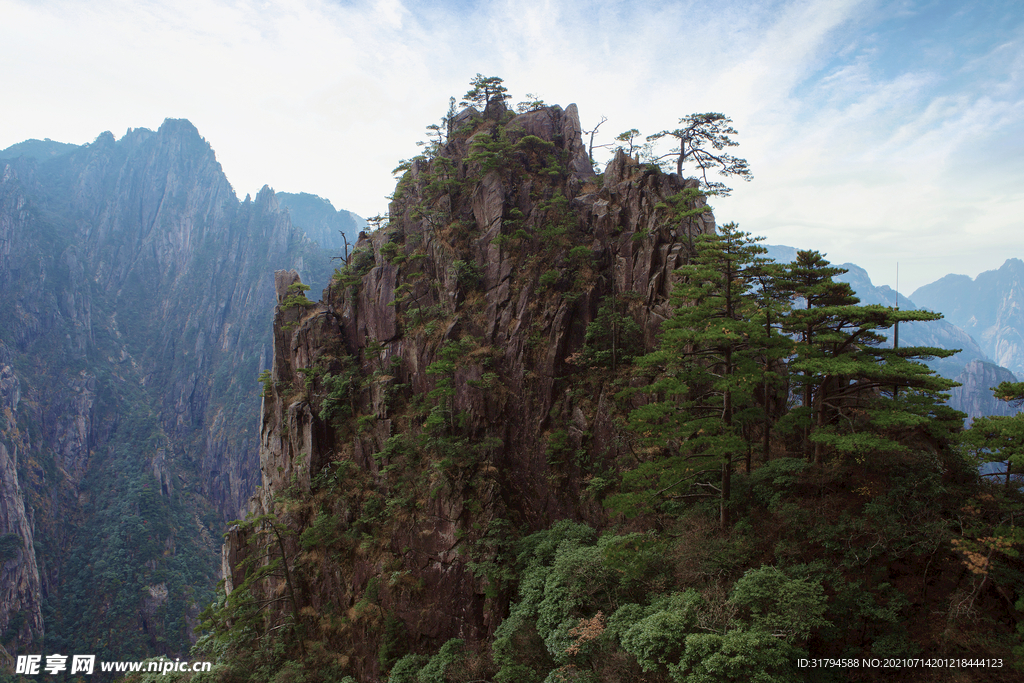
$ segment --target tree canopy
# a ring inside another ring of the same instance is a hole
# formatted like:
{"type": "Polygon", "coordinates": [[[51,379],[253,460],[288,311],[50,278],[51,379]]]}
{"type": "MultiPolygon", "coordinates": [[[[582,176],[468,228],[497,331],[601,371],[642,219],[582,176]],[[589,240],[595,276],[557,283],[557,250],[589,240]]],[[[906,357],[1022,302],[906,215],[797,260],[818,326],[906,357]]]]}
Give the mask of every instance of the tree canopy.
{"type": "Polygon", "coordinates": [[[726,196],[733,191],[723,183],[709,178],[709,173],[728,177],[735,176],[749,182],[753,177],[746,160],[734,156],[725,151],[727,147],[734,147],[740,144],[731,138],[739,133],[732,127],[732,119],[720,113],[709,112],[691,114],[680,119],[680,128],[665,130],[646,137],[650,143],[668,137],[678,141],[678,150],[654,157],[658,160],[675,157],[677,174],[682,175],[684,166],[691,164],[696,167],[697,176],[703,189],[710,193],[726,196]]]}
{"type": "Polygon", "coordinates": [[[499,100],[503,102],[511,97],[507,94],[507,89],[503,84],[503,79],[495,76],[486,77],[478,72],[470,83],[470,90],[464,95],[460,105],[465,106],[476,106],[484,108],[493,100],[499,100]]]}
{"type": "Polygon", "coordinates": [[[760,256],[765,250],[732,223],[720,227],[717,234],[697,236],[695,257],[676,272],[681,277],[672,294],[674,314],[663,324],[658,348],[637,361],[638,369],[651,380],[646,386],[626,392],[647,397],[629,416],[630,425],[644,443],[661,447],[663,453],[624,477],[625,492],[615,498],[618,509],[636,511],[668,501],[715,494],[720,498],[720,525],[727,526],[732,465],[746,453],[747,464],[758,442],[765,462],[770,456],[770,435],[774,431],[786,436],[786,443],[818,464],[828,457],[853,458],[904,451],[906,441],[920,433],[946,439],[959,425],[961,414],[944,406],[945,394],[956,383],[936,375],[921,360],[951,355],[954,351],[920,347],[890,348],[881,332],[899,321],[926,321],[942,317],[932,312],[860,305],[848,284],[833,279],[845,270],[832,266],[819,252],[800,251],[792,264],[775,264],[760,256]],[[791,408],[778,395],[786,386],[799,403],[791,408]]]}

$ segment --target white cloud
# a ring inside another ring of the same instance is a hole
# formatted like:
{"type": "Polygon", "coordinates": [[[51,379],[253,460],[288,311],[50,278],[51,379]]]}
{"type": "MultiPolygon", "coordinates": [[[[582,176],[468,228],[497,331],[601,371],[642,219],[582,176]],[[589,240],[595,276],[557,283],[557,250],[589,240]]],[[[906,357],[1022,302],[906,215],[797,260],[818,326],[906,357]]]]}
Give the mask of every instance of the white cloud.
{"type": "Polygon", "coordinates": [[[389,171],[401,158],[413,155],[426,125],[437,120],[476,72],[503,76],[515,98],[533,92],[551,103],[578,103],[585,129],[607,115],[600,143],[633,126],[647,133],[672,127],[681,116],[698,111],[722,111],[733,118],[740,133],[738,154],[749,159],[757,180],[738,184],[734,197],[714,201],[722,221],[740,219],[745,230],[768,234],[769,240],[828,251],[835,261],[855,260],[873,272],[897,258],[918,261],[918,285],[956,268],[973,273],[1024,253],[1024,239],[1015,237],[1022,209],[1020,165],[1005,153],[1024,127],[1024,31],[1019,26],[997,39],[976,31],[950,73],[932,65],[932,57],[959,46],[923,35],[917,62],[900,64],[913,49],[890,54],[894,38],[888,23],[934,9],[857,0],[727,3],[545,0],[423,5],[391,0],[200,1],[110,0],[100,3],[0,0],[0,71],[6,99],[0,148],[33,136],[85,143],[103,130],[158,126],[164,117],[189,117],[214,147],[231,182],[242,196],[268,182],[278,190],[315,192],[364,215],[382,211],[393,184],[389,171]]]}

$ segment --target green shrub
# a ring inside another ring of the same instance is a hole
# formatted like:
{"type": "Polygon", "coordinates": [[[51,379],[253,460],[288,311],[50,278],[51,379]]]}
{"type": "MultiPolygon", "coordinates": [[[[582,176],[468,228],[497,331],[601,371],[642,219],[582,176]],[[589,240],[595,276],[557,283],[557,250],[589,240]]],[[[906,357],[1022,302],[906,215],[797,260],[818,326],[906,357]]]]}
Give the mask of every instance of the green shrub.
{"type": "Polygon", "coordinates": [[[790,578],[778,568],[771,566],[763,566],[757,569],[748,570],[737,582],[730,595],[730,600],[747,613],[752,628],[766,631],[791,642],[808,638],[812,631],[831,624],[823,618],[826,608],[826,598],[820,580],[790,578]]]}
{"type": "Polygon", "coordinates": [[[389,676],[387,680],[388,683],[419,683],[417,673],[428,661],[426,656],[415,654],[408,654],[399,659],[392,668],[389,676]]]}
{"type": "Polygon", "coordinates": [[[573,263],[578,264],[590,263],[593,257],[593,253],[589,247],[583,245],[579,245],[572,248],[569,253],[569,258],[573,263]]]}
{"type": "Polygon", "coordinates": [[[349,267],[357,276],[361,277],[370,271],[375,266],[375,260],[373,250],[365,247],[354,250],[349,257],[349,267]]]}
{"type": "Polygon", "coordinates": [[[750,477],[753,494],[758,501],[770,509],[776,508],[782,500],[799,480],[799,475],[811,465],[802,458],[781,458],[767,462],[752,472],[750,477]]]}
{"type": "Polygon", "coordinates": [[[396,242],[389,241],[383,244],[381,248],[381,253],[384,259],[389,263],[396,263],[396,261],[404,260],[404,258],[400,258],[400,245],[396,242]]]}
{"type": "Polygon", "coordinates": [[[383,669],[387,669],[398,660],[406,659],[408,650],[407,639],[404,623],[393,613],[389,612],[385,620],[383,635],[378,653],[378,661],[383,669]]]}
{"type": "Polygon", "coordinates": [[[677,683],[791,683],[797,679],[795,665],[799,652],[785,641],[774,637],[769,633],[755,630],[733,629],[722,635],[715,633],[693,633],[687,637],[683,654],[678,664],[671,664],[668,668],[673,681],[677,683]]]}
{"type": "Polygon", "coordinates": [[[543,289],[554,287],[558,283],[560,276],[560,272],[556,269],[552,269],[540,275],[538,282],[539,286],[543,289]]]}
{"type": "Polygon", "coordinates": [[[464,290],[473,290],[480,286],[482,275],[479,265],[475,261],[455,260],[452,265],[452,269],[455,275],[458,286],[464,290]]]}
{"type": "Polygon", "coordinates": [[[19,551],[23,548],[24,544],[20,536],[12,533],[8,533],[0,535],[0,564],[2,564],[16,558],[19,551]]]}
{"type": "Polygon", "coordinates": [[[548,438],[545,450],[545,454],[549,465],[560,464],[564,462],[566,457],[570,453],[570,448],[567,431],[563,429],[559,429],[551,434],[548,438]]]}
{"type": "Polygon", "coordinates": [[[453,639],[446,642],[440,649],[418,673],[418,683],[445,683],[449,680],[448,674],[458,668],[465,660],[466,654],[463,639],[453,639]]]}
{"type": "Polygon", "coordinates": [[[357,433],[362,433],[371,429],[376,423],[376,415],[372,414],[360,416],[356,421],[356,429],[357,433]]]}
{"type": "Polygon", "coordinates": [[[321,408],[318,415],[321,420],[339,425],[352,415],[352,401],[358,380],[358,369],[350,365],[348,369],[336,375],[327,374],[322,377],[321,388],[327,392],[321,403],[321,408]]]}
{"type": "MultiPolygon", "coordinates": [[[[647,610],[647,615],[637,621],[624,632],[620,638],[623,649],[635,657],[643,670],[649,672],[677,661],[682,653],[684,643],[688,635],[698,629],[698,615],[706,606],[704,599],[695,591],[691,589],[684,593],[671,596],[658,605],[647,610]]],[[[625,622],[624,618],[620,616],[620,622],[625,622]]]]}
{"type": "Polygon", "coordinates": [[[310,550],[316,547],[325,547],[330,545],[336,540],[339,527],[337,519],[332,515],[325,512],[321,511],[310,526],[303,531],[300,537],[300,544],[304,550],[310,550]]]}

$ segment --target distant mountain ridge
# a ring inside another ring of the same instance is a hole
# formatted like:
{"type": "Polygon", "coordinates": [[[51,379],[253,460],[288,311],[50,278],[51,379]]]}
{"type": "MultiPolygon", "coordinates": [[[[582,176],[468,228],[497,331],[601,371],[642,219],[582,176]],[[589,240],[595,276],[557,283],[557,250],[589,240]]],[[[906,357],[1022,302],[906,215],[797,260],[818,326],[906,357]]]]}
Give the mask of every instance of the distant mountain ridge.
{"type": "Polygon", "coordinates": [[[918,289],[911,296],[921,307],[943,313],[947,320],[963,329],[977,340],[984,351],[996,364],[1007,368],[1019,377],[1024,376],[1024,261],[1010,257],[999,269],[983,272],[973,279],[965,275],[948,275],[918,289]]]}
{"type": "MultiPolygon", "coordinates": [[[[276,192],[275,196],[282,209],[289,213],[292,225],[303,230],[309,238],[315,241],[324,249],[342,251],[346,243],[351,246],[357,241],[359,232],[367,228],[367,222],[355,213],[342,209],[335,209],[330,200],[317,195],[303,192],[296,193],[276,192]]],[[[31,139],[12,145],[0,151],[0,160],[12,160],[24,157],[41,162],[65,155],[86,146],[60,142],[47,138],[43,140],[31,139]]]]}
{"type": "Polygon", "coordinates": [[[44,140],[32,139],[17,143],[5,149],[0,151],[0,159],[16,159],[20,157],[25,157],[41,161],[58,157],[71,152],[83,146],[59,142],[47,138],[44,140]]]}

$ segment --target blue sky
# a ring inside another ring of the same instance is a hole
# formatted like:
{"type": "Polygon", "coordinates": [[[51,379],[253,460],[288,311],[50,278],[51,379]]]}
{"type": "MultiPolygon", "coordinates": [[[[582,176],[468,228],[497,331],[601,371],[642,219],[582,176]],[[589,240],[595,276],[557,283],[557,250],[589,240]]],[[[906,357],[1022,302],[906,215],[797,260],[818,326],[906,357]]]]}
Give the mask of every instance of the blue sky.
{"type": "Polygon", "coordinates": [[[819,2],[583,2],[575,0],[469,3],[189,0],[0,1],[0,148],[31,137],[86,143],[106,129],[121,137],[127,128],[157,128],[165,117],[188,117],[211,143],[238,195],[256,192],[265,183],[280,191],[311,191],[364,216],[385,210],[396,161],[415,155],[425,127],[443,115],[449,95],[461,96],[474,73],[503,76],[516,101],[530,91],[555,104],[578,103],[585,130],[606,115],[597,143],[634,126],[646,134],[673,127],[682,115],[717,110],[733,117],[741,146],[733,151],[749,160],[755,180],[712,202],[719,222],[732,221],[773,243],[818,249],[837,262],[854,261],[867,269],[877,284],[892,284],[900,262],[900,288],[905,294],[951,271],[973,275],[1024,254],[1024,10],[1020,2],[878,2],[850,0],[819,2]]]}

